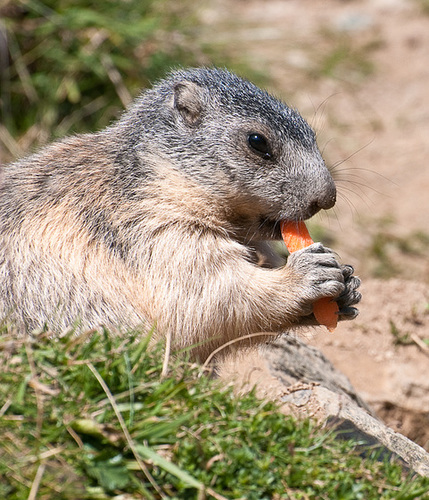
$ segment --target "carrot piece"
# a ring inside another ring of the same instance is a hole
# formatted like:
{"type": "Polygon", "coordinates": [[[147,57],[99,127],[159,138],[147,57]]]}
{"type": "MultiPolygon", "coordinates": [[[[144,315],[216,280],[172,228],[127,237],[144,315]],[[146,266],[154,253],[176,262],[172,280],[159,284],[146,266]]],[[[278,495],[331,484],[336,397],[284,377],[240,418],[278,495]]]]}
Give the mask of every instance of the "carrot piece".
{"type": "MultiPolygon", "coordinates": [[[[280,226],[283,239],[289,252],[293,253],[294,252],[302,249],[314,243],[310,236],[304,221],[282,221],[280,226]]],[[[320,324],[326,326],[331,333],[337,327],[338,317],[337,313],[339,310],[338,304],[329,297],[324,297],[313,304],[313,312],[316,319],[320,324]]]]}
{"type": "Polygon", "coordinates": [[[337,302],[333,300],[329,297],[323,297],[313,304],[313,312],[316,319],[320,324],[326,326],[329,331],[333,332],[337,326],[338,318],[338,314],[339,308],[337,302]]]}
{"type": "Polygon", "coordinates": [[[289,252],[293,253],[293,252],[297,251],[307,247],[314,243],[310,235],[304,222],[302,221],[281,221],[281,231],[283,239],[289,252]]]}

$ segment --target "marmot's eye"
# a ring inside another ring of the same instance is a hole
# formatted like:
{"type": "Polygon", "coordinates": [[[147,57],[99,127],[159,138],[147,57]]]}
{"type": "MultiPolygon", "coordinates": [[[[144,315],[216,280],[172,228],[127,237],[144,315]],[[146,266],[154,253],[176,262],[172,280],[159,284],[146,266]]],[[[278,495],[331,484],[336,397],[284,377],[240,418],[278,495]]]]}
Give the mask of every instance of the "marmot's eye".
{"type": "Polygon", "coordinates": [[[272,155],[271,149],[267,140],[266,137],[259,133],[252,133],[248,135],[248,143],[251,148],[259,155],[266,159],[271,159],[272,155]]]}

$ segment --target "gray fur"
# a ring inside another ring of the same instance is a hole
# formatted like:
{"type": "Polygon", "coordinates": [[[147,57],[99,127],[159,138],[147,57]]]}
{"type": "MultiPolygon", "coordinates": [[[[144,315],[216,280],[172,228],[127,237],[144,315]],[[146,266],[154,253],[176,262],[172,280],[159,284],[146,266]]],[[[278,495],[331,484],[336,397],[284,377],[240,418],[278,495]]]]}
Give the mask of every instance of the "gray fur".
{"type": "Polygon", "coordinates": [[[14,319],[23,329],[30,330],[47,324],[58,331],[79,320],[81,327],[132,327],[156,323],[159,334],[170,333],[179,348],[203,342],[196,354],[203,357],[220,344],[244,335],[262,331],[281,332],[293,325],[314,323],[311,304],[322,296],[338,297],[341,319],[352,319],[358,312],[351,306],[359,302],[358,281],[349,265],[341,267],[333,253],[318,243],[291,256],[284,268],[268,269],[256,265],[252,248],[263,240],[280,239],[279,220],[305,220],[321,209],[332,208],[336,197],[335,185],[317,147],[314,133],[304,119],[295,111],[252,84],[225,70],[201,68],[175,72],[140,96],[116,123],[101,132],[66,138],[4,168],[0,188],[0,313],[14,319]],[[248,134],[261,133],[269,140],[271,157],[267,159],[249,147],[248,134]]]}

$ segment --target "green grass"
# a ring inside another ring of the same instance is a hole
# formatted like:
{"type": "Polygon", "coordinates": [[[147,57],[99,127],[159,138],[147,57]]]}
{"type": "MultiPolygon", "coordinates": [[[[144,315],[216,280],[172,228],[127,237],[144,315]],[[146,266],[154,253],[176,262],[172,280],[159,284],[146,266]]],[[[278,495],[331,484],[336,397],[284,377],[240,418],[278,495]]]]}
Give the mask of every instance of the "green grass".
{"type": "Polygon", "coordinates": [[[140,89],[161,76],[171,67],[180,64],[196,64],[204,58],[201,50],[191,51],[196,20],[195,8],[189,0],[178,3],[171,0],[130,0],[121,2],[105,0],[95,6],[87,0],[19,0],[15,2],[6,0],[2,8],[2,19],[9,55],[9,64],[2,73],[0,107],[2,122],[13,136],[23,133],[35,124],[42,130],[58,136],[75,131],[93,130],[107,125],[140,89]]]}
{"type": "Polygon", "coordinates": [[[148,338],[132,332],[126,339],[95,332],[79,337],[71,333],[61,338],[50,339],[48,331],[27,339],[14,340],[12,331],[4,327],[0,343],[0,499],[90,499],[125,498],[230,499],[404,499],[429,498],[429,479],[407,476],[397,463],[376,460],[375,451],[362,458],[356,450],[357,444],[337,439],[332,431],[323,430],[311,420],[298,421],[283,415],[274,403],[258,400],[253,393],[236,397],[230,388],[221,387],[218,381],[201,375],[198,368],[182,361],[171,362],[169,375],[162,377],[163,352],[161,346],[148,348],[148,338]]]}

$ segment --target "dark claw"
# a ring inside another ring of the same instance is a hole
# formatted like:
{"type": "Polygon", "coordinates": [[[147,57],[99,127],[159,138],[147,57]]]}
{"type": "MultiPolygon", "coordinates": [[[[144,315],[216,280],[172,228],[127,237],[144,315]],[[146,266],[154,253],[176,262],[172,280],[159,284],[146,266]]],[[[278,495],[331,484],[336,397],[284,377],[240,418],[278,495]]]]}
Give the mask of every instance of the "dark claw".
{"type": "Polygon", "coordinates": [[[340,309],[344,307],[350,306],[359,303],[362,297],[361,293],[355,290],[350,290],[346,288],[346,290],[335,300],[338,302],[340,309]]]}
{"type": "Polygon", "coordinates": [[[339,320],[351,320],[355,318],[359,313],[358,309],[353,307],[345,307],[340,309],[338,313],[339,317],[339,320]]]}
{"type": "Polygon", "coordinates": [[[350,276],[352,276],[354,272],[354,268],[350,265],[343,265],[342,267],[342,271],[344,278],[345,282],[350,276]]]}
{"type": "Polygon", "coordinates": [[[345,288],[341,295],[338,297],[337,302],[339,306],[339,320],[347,320],[354,319],[358,314],[358,309],[352,306],[360,302],[362,297],[360,292],[357,291],[362,281],[357,277],[353,276],[354,268],[350,265],[343,265],[342,270],[345,284],[345,288]]]}

